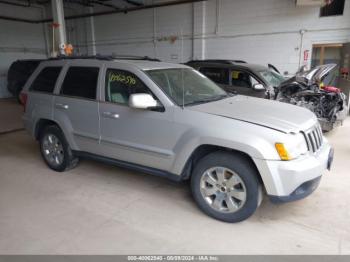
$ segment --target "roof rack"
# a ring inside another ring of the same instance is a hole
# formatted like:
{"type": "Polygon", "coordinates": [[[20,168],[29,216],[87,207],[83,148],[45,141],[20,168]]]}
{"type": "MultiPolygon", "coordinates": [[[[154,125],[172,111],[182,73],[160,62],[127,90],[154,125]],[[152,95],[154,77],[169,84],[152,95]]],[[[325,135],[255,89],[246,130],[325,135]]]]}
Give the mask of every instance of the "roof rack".
{"type": "Polygon", "coordinates": [[[114,61],[114,59],[127,60],[143,60],[150,61],[161,62],[161,60],[156,58],[152,58],[147,56],[142,56],[126,55],[122,55],[112,54],[111,56],[114,61]]]}
{"type": "Polygon", "coordinates": [[[246,61],[242,60],[233,60],[217,59],[206,59],[202,60],[192,60],[187,63],[202,62],[210,62],[215,63],[226,64],[243,63],[247,63],[246,61]]]}
{"type": "Polygon", "coordinates": [[[155,58],[151,58],[147,56],[143,56],[121,55],[102,55],[96,54],[98,55],[90,56],[84,56],[86,55],[80,56],[67,56],[61,55],[57,57],[48,59],[51,60],[61,60],[68,59],[66,60],[83,59],[89,59],[104,60],[108,61],[117,60],[140,60],[151,61],[160,62],[161,60],[155,58]]]}

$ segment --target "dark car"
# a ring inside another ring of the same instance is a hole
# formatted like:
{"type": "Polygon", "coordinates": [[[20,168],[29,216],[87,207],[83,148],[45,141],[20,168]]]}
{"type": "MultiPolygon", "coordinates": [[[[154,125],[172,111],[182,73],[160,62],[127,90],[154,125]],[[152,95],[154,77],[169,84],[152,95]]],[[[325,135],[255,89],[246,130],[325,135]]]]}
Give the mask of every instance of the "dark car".
{"type": "Polygon", "coordinates": [[[44,61],[40,59],[29,59],[27,60],[18,60],[12,63],[8,71],[7,78],[7,87],[9,92],[18,99],[19,99],[19,95],[23,87],[27,80],[38,66],[41,61],[44,61]]]}
{"type": "Polygon", "coordinates": [[[345,94],[339,89],[334,87],[324,86],[326,77],[328,77],[337,65],[333,64],[318,66],[306,72],[302,71],[298,72],[294,77],[287,79],[282,76],[275,67],[271,65],[265,66],[250,64],[240,60],[202,60],[198,61],[191,61],[186,64],[198,70],[219,85],[228,92],[233,92],[244,95],[270,99],[292,104],[306,108],[315,113],[321,125],[323,131],[329,131],[341,124],[347,115],[348,111],[345,94]]]}
{"type": "Polygon", "coordinates": [[[186,65],[191,66],[221,86],[225,91],[251,96],[265,98],[274,98],[275,93],[274,88],[279,86],[282,82],[286,80],[284,77],[275,70],[265,66],[253,64],[249,64],[241,60],[194,60],[186,63],[186,65]]]}

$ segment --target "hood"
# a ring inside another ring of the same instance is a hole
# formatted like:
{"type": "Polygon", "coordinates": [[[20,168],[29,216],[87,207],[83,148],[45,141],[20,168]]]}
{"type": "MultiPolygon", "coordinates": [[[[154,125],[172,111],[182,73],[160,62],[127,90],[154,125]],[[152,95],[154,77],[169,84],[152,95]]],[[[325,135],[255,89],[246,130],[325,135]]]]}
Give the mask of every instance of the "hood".
{"type": "Polygon", "coordinates": [[[304,72],[298,72],[296,75],[296,80],[298,81],[303,80],[305,81],[306,80],[308,84],[319,83],[324,80],[327,75],[335,68],[337,67],[337,64],[325,64],[327,65],[322,65],[315,67],[308,71],[304,72]]]}
{"type": "Polygon", "coordinates": [[[258,98],[236,95],[236,96],[214,102],[188,107],[187,109],[205,113],[247,122],[255,124],[287,133],[294,132],[296,133],[302,130],[310,129],[317,121],[316,116],[310,111],[304,108],[280,102],[258,98]]]}

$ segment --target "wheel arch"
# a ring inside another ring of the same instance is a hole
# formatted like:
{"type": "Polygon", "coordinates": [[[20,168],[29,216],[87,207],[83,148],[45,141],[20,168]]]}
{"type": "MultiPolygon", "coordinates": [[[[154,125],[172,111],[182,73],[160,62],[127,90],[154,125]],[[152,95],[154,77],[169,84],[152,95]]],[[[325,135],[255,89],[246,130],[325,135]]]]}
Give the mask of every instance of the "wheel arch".
{"type": "Polygon", "coordinates": [[[58,124],[54,121],[52,120],[46,119],[42,118],[44,119],[40,119],[36,122],[34,130],[34,136],[36,140],[39,140],[40,138],[41,133],[44,129],[44,128],[48,126],[55,125],[60,128],[58,124]]]}
{"type": "Polygon", "coordinates": [[[258,177],[257,177],[261,185],[265,188],[264,183],[260,173],[256,165],[251,156],[246,153],[242,151],[229,148],[221,146],[207,144],[203,144],[203,145],[198,146],[191,154],[185,165],[181,174],[182,180],[186,180],[190,179],[193,170],[196,164],[201,159],[207,155],[214,152],[221,151],[227,152],[231,154],[241,156],[245,161],[249,162],[256,171],[257,171],[258,177]]]}

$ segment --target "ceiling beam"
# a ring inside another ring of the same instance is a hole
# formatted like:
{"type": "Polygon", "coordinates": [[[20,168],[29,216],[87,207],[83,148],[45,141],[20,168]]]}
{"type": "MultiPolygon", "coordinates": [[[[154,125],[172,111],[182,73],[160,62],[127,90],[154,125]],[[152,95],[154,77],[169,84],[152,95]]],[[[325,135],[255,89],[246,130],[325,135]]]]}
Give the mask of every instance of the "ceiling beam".
{"type": "Polygon", "coordinates": [[[0,14],[0,19],[3,20],[15,21],[18,22],[31,23],[35,24],[39,22],[36,22],[36,20],[27,19],[23,18],[16,17],[12,17],[1,15],[0,14]]]}
{"type": "Polygon", "coordinates": [[[137,6],[143,6],[145,5],[136,1],[130,0],[122,0],[125,2],[132,5],[137,6]]]}
{"type": "Polygon", "coordinates": [[[91,4],[94,4],[103,6],[111,8],[116,10],[120,10],[120,8],[112,4],[101,2],[102,1],[89,0],[90,5],[91,4]]]}
{"type": "MultiPolygon", "coordinates": [[[[104,11],[91,13],[81,14],[77,15],[65,16],[65,20],[69,20],[83,18],[99,16],[115,14],[120,13],[125,13],[143,10],[148,9],[158,8],[177,5],[194,3],[208,1],[206,0],[171,0],[173,1],[169,1],[158,3],[147,5],[138,6],[125,8],[121,8],[117,10],[104,11]]],[[[48,19],[35,20],[25,19],[16,17],[0,16],[0,19],[7,20],[22,22],[37,24],[42,23],[48,23],[53,21],[52,17],[48,19]]]]}
{"type": "Polygon", "coordinates": [[[22,3],[13,1],[1,0],[0,2],[1,4],[5,4],[15,6],[26,7],[30,7],[31,5],[30,0],[27,1],[27,4],[22,3]]]}
{"type": "MultiPolygon", "coordinates": [[[[100,16],[113,14],[120,13],[125,13],[142,10],[149,9],[171,6],[185,4],[207,1],[208,0],[172,0],[174,1],[169,1],[158,3],[147,5],[138,6],[126,8],[122,8],[118,10],[108,11],[106,11],[91,13],[77,15],[67,16],[64,18],[67,20],[82,18],[100,16]]],[[[45,19],[40,21],[41,22],[49,22],[52,20],[50,19],[45,19]]]]}

